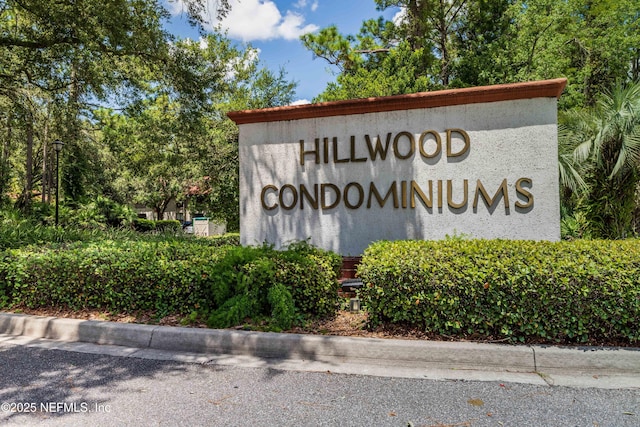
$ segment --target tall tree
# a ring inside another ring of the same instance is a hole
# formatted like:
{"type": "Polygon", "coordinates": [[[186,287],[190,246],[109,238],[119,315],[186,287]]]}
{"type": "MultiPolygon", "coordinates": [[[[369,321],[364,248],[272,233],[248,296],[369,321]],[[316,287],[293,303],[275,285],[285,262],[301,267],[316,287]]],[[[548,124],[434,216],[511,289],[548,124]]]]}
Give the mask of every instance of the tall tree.
{"type": "Polygon", "coordinates": [[[382,19],[365,21],[358,36],[342,35],[335,26],[302,37],[303,44],[317,56],[336,66],[338,73],[336,82],[329,85],[318,100],[326,100],[396,94],[450,87],[504,83],[566,77],[570,81],[561,101],[561,109],[593,104],[597,94],[618,80],[627,81],[638,75],[638,57],[640,42],[640,15],[636,0],[375,0],[379,9],[399,8],[400,12],[390,22],[382,19]]]}
{"type": "MultiPolygon", "coordinates": [[[[144,90],[153,76],[173,83],[176,91],[188,92],[197,97],[196,90],[202,87],[191,84],[189,66],[171,53],[172,36],[163,29],[163,22],[170,16],[162,0],[5,0],[0,3],[0,97],[11,110],[29,111],[30,105],[21,102],[27,98],[38,104],[55,102],[65,114],[53,129],[52,136],[66,141],[64,169],[66,191],[73,199],[82,196],[87,167],[87,160],[91,155],[82,131],[92,103],[104,101],[125,104],[144,94],[144,90]],[[29,93],[29,97],[15,95],[29,93]]],[[[25,129],[26,139],[22,142],[26,147],[24,160],[26,177],[22,194],[30,194],[32,188],[33,124],[26,120],[18,126],[25,129]]],[[[192,23],[202,23],[202,13],[207,4],[213,4],[218,15],[225,15],[230,3],[224,0],[209,3],[204,0],[183,0],[192,23]]]]}
{"type": "Polygon", "coordinates": [[[637,0],[515,0],[505,12],[510,24],[498,49],[494,49],[492,57],[500,74],[495,76],[506,82],[543,79],[563,76],[568,78],[567,88],[560,101],[561,108],[566,109],[578,106],[593,105],[598,94],[612,87],[616,81],[629,81],[632,77],[633,61],[636,56],[640,30],[640,17],[637,0]]]}
{"type": "Polygon", "coordinates": [[[455,65],[458,60],[456,36],[464,22],[471,0],[375,0],[378,9],[399,8],[400,12],[392,22],[381,19],[365,21],[357,37],[340,35],[336,27],[329,27],[316,34],[307,34],[302,37],[303,44],[318,57],[326,59],[340,71],[337,83],[330,86],[325,94],[321,95],[320,100],[339,99],[346,96],[357,97],[388,95],[435,89],[449,86],[455,78],[455,65]],[[362,87],[359,96],[353,96],[358,87],[362,87]]]}
{"type": "Polygon", "coordinates": [[[107,173],[108,191],[121,201],[141,203],[154,208],[160,219],[170,199],[187,200],[204,208],[210,216],[226,221],[230,229],[238,229],[238,162],[237,129],[224,113],[230,110],[278,106],[291,103],[295,84],[287,81],[285,72],[273,73],[261,67],[255,50],[249,46],[242,48],[235,46],[225,37],[219,34],[211,34],[199,41],[179,40],[173,46],[172,55],[188,60],[190,81],[200,88],[199,93],[204,95],[197,102],[189,95],[161,82],[150,88],[147,98],[136,103],[122,112],[103,110],[97,112],[99,132],[98,137],[109,150],[104,155],[112,166],[107,173]]]}
{"type": "Polygon", "coordinates": [[[400,7],[404,12],[404,16],[399,21],[397,26],[400,34],[406,40],[413,51],[423,50],[425,54],[432,53],[438,61],[438,83],[445,87],[449,85],[453,74],[453,63],[455,59],[454,46],[454,37],[460,26],[471,0],[375,0],[379,9],[383,10],[389,7],[400,7]]]}
{"type": "Polygon", "coordinates": [[[463,17],[460,21],[453,36],[453,44],[456,55],[452,65],[454,79],[451,85],[462,86],[473,86],[503,83],[510,72],[508,63],[499,60],[501,53],[507,50],[510,38],[513,36],[511,26],[512,21],[508,11],[515,0],[475,0],[466,3],[463,17]]]}
{"type": "Polygon", "coordinates": [[[327,101],[343,99],[391,95],[429,90],[438,87],[437,80],[433,77],[436,61],[428,49],[413,50],[408,41],[398,38],[395,23],[381,19],[364,21],[362,28],[357,36],[342,36],[335,27],[328,27],[315,34],[302,35],[302,42],[316,57],[324,59],[336,67],[339,72],[336,83],[331,83],[319,97],[317,101],[327,101]]]}

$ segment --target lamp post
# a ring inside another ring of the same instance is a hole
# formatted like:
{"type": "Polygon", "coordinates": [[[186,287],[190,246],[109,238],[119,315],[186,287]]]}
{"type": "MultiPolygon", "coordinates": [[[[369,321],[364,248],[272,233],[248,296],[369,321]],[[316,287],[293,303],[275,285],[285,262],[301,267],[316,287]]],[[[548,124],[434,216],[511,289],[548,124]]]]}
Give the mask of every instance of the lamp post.
{"type": "Polygon", "coordinates": [[[59,220],[59,154],[64,144],[61,140],[55,140],[53,143],[55,149],[56,157],[56,191],[55,196],[56,194],[55,213],[55,225],[58,226],[59,220]]]}

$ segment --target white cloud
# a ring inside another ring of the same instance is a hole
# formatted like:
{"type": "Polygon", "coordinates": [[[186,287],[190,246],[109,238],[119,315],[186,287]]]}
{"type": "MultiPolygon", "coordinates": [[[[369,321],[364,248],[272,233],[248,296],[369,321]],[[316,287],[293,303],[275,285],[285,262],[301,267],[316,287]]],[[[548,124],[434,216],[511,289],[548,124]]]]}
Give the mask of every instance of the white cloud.
{"type": "MultiPolygon", "coordinates": [[[[244,57],[236,57],[227,62],[219,63],[224,69],[225,78],[228,80],[233,80],[237,74],[237,70],[246,70],[259,59],[261,49],[257,48],[253,48],[249,49],[246,49],[244,57]]],[[[197,46],[202,50],[208,49],[209,45],[207,38],[201,37],[196,41],[186,37],[182,42],[197,46]]],[[[210,61],[209,66],[219,68],[216,64],[210,61]]],[[[176,50],[176,46],[172,44],[172,48],[176,50]]]]}
{"type": "Polygon", "coordinates": [[[406,22],[407,18],[407,10],[405,7],[401,7],[397,13],[396,13],[392,19],[392,22],[396,25],[400,25],[406,22]]]}
{"type": "Polygon", "coordinates": [[[170,0],[166,2],[165,3],[165,4],[172,15],[178,15],[187,10],[185,9],[182,1],[174,1],[170,0]]]}
{"type": "MultiPolygon", "coordinates": [[[[208,10],[203,18],[211,23],[211,29],[219,25],[224,30],[228,31],[229,37],[246,41],[280,39],[293,40],[297,39],[303,34],[315,31],[320,27],[313,24],[305,24],[305,19],[303,15],[289,10],[283,15],[273,0],[230,0],[231,9],[228,15],[220,22],[212,22],[212,15],[211,11],[215,11],[216,0],[208,0],[209,5],[208,10]]],[[[168,3],[170,11],[174,14],[179,14],[185,10],[181,0],[174,2],[168,3]]],[[[307,0],[299,0],[295,7],[306,7],[307,0]]],[[[312,10],[317,7],[317,0],[311,6],[312,10]]]]}
{"type": "Polygon", "coordinates": [[[312,24],[304,26],[304,18],[302,15],[289,11],[288,12],[278,27],[278,33],[284,38],[288,40],[293,40],[299,38],[303,34],[315,31],[319,28],[312,24]]]}
{"type": "MultiPolygon", "coordinates": [[[[298,0],[293,6],[296,8],[301,9],[305,8],[309,4],[309,0],[298,0]]],[[[314,0],[313,2],[312,0],[310,7],[311,11],[316,11],[319,5],[319,0],[314,0]]]]}
{"type": "Polygon", "coordinates": [[[290,104],[291,106],[304,105],[311,104],[311,102],[309,100],[305,99],[300,99],[302,100],[297,100],[293,102],[290,104]]]}

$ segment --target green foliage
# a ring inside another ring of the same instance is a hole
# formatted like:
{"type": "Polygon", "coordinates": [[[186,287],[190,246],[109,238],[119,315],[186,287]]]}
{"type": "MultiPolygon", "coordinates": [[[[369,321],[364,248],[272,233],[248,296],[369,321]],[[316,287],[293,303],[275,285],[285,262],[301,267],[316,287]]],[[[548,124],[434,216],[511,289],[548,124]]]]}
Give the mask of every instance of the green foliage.
{"type": "Polygon", "coordinates": [[[135,218],[133,221],[133,227],[136,231],[144,233],[155,231],[156,227],[155,225],[155,221],[142,218],[135,218]]]}
{"type": "Polygon", "coordinates": [[[337,307],[337,280],[341,259],[338,255],[312,247],[305,243],[299,243],[290,246],[287,250],[278,251],[270,246],[252,247],[235,247],[227,251],[217,264],[212,277],[209,298],[214,309],[209,318],[209,325],[213,327],[227,327],[238,323],[246,318],[256,319],[271,315],[275,325],[285,329],[299,315],[306,315],[322,317],[333,315],[337,307]]]}
{"type": "Polygon", "coordinates": [[[357,271],[365,284],[359,294],[368,312],[371,325],[387,322],[414,325],[436,334],[464,336],[485,336],[517,342],[535,342],[541,340],[555,342],[596,343],[600,341],[636,343],[640,340],[640,262],[640,241],[578,241],[557,243],[522,241],[447,240],[438,242],[421,241],[378,242],[368,248],[357,271]]]}
{"type": "Polygon", "coordinates": [[[575,212],[572,216],[568,215],[562,216],[560,224],[561,232],[561,238],[564,240],[574,240],[583,238],[588,239],[592,237],[589,231],[590,226],[585,216],[582,212],[575,212]]]}
{"type": "Polygon", "coordinates": [[[155,222],[155,227],[158,231],[163,232],[171,232],[175,233],[180,231],[182,226],[180,221],[174,220],[160,220],[155,222]]]}
{"type": "MultiPolygon", "coordinates": [[[[172,231],[151,233],[139,233],[130,228],[105,228],[101,226],[96,228],[79,226],[56,227],[43,225],[40,221],[22,217],[15,211],[0,211],[0,250],[13,249],[29,246],[50,247],[65,246],[76,242],[97,243],[104,241],[152,241],[156,242],[177,241],[186,241],[193,245],[216,247],[228,245],[239,246],[239,233],[230,233],[220,236],[201,238],[172,231]]],[[[147,231],[155,229],[155,221],[148,221],[152,224],[147,231]]],[[[176,227],[175,222],[171,220],[170,227],[176,227]]]]}
{"type": "Polygon", "coordinates": [[[198,238],[197,241],[202,244],[205,244],[209,246],[224,246],[228,245],[235,246],[240,246],[240,237],[239,233],[227,233],[220,236],[215,236],[204,238],[198,238]]]}
{"type": "Polygon", "coordinates": [[[133,221],[133,226],[135,230],[140,232],[147,233],[151,232],[172,233],[178,233],[181,229],[181,225],[180,221],[174,220],[149,220],[142,218],[135,218],[133,221]]]}
{"type": "Polygon", "coordinates": [[[633,235],[632,223],[636,202],[636,193],[640,177],[640,81],[626,85],[617,85],[610,93],[606,93],[598,99],[596,107],[588,111],[568,113],[561,116],[564,124],[559,135],[562,141],[561,146],[566,145],[573,147],[573,157],[582,167],[586,190],[584,198],[578,201],[577,209],[584,213],[592,235],[601,238],[625,238],[633,235]]]}
{"type": "MultiPolygon", "coordinates": [[[[206,316],[211,327],[225,327],[240,324],[247,319],[259,320],[266,319],[271,326],[278,329],[289,329],[294,322],[306,316],[328,316],[334,313],[337,305],[337,276],[340,257],[304,244],[293,245],[286,251],[277,251],[268,246],[255,248],[238,246],[239,235],[233,234],[212,238],[200,238],[162,234],[146,236],[132,232],[79,231],[75,235],[61,228],[41,227],[21,239],[11,238],[0,249],[0,307],[64,307],[72,310],[97,309],[128,313],[138,310],[153,311],[159,316],[170,314],[188,315],[190,319],[206,316]],[[318,300],[298,301],[309,296],[318,300]],[[299,289],[302,284],[313,289],[299,289]]],[[[9,228],[1,228],[0,236],[4,236],[9,228]]]]}
{"type": "Polygon", "coordinates": [[[271,316],[276,326],[282,329],[290,329],[296,317],[295,306],[291,293],[287,287],[280,283],[276,284],[268,290],[267,297],[269,304],[272,308],[271,316]]]}
{"type": "Polygon", "coordinates": [[[640,39],[640,18],[636,0],[559,1],[549,0],[374,0],[381,11],[389,9],[394,18],[363,21],[358,35],[342,35],[334,25],[302,37],[302,43],[317,57],[323,59],[336,68],[336,82],[329,84],[317,100],[332,100],[412,93],[419,90],[485,85],[565,77],[569,80],[565,93],[559,101],[561,110],[593,105],[597,96],[618,81],[628,81],[640,78],[638,63],[640,39]]]}
{"type": "MultiPolygon", "coordinates": [[[[160,219],[172,199],[185,201],[192,196],[204,202],[209,216],[225,220],[230,230],[238,230],[238,183],[237,128],[225,115],[225,111],[289,104],[293,99],[295,83],[286,80],[286,72],[273,73],[261,65],[256,49],[235,43],[219,32],[203,33],[200,41],[178,39],[166,31],[164,21],[171,15],[166,0],[84,0],[78,4],[49,0],[8,0],[0,3],[0,82],[0,204],[20,196],[16,205],[26,212],[36,194],[51,202],[59,175],[60,200],[76,208],[89,195],[101,194],[127,204],[142,203],[153,208],[160,219]],[[64,149],[57,156],[50,143],[56,139],[64,141],[64,149]],[[206,188],[197,188],[203,180],[208,180],[206,188]]],[[[190,23],[200,25],[206,9],[206,0],[185,0],[180,2],[190,23]]],[[[85,224],[102,223],[99,211],[88,209],[80,220],[85,224]]],[[[230,8],[229,0],[216,0],[214,8],[217,16],[223,16],[230,8]]]]}
{"type": "Polygon", "coordinates": [[[256,316],[260,311],[258,303],[252,299],[252,296],[247,294],[238,294],[228,299],[216,310],[208,317],[207,326],[214,328],[227,328],[234,325],[238,325],[251,318],[256,316]]]}
{"type": "Polygon", "coordinates": [[[118,312],[131,312],[137,310],[152,310],[160,314],[173,313],[189,313],[206,305],[204,294],[216,259],[224,249],[202,245],[193,245],[186,241],[102,241],[97,243],[78,243],[55,249],[22,249],[5,251],[0,267],[0,281],[6,284],[5,297],[9,305],[22,305],[30,308],[43,307],[66,307],[73,310],[86,309],[103,309],[118,312]]]}
{"type": "Polygon", "coordinates": [[[78,227],[71,227],[67,228],[47,226],[38,221],[27,218],[11,217],[11,211],[5,211],[1,214],[9,213],[0,222],[0,250],[11,248],[18,248],[31,245],[42,246],[56,244],[62,244],[81,241],[88,242],[97,240],[120,239],[134,239],[133,233],[126,230],[115,229],[107,230],[78,227]]]}
{"type": "MultiPolygon", "coordinates": [[[[105,228],[110,227],[117,228],[130,226],[135,218],[135,211],[129,206],[120,204],[104,196],[98,196],[93,200],[88,200],[73,207],[64,205],[60,207],[60,224],[76,227],[89,228],[105,228]]],[[[40,204],[46,208],[47,216],[42,218],[43,221],[52,224],[54,220],[53,206],[40,204]]]]}
{"type": "MultiPolygon", "coordinates": [[[[78,3],[49,0],[8,0],[0,3],[0,69],[0,108],[2,112],[3,150],[6,154],[0,156],[1,190],[4,196],[11,186],[20,187],[21,199],[18,205],[26,210],[36,187],[40,182],[44,193],[54,187],[53,178],[55,161],[50,144],[56,137],[66,143],[60,161],[60,183],[66,200],[77,202],[100,186],[98,182],[104,178],[103,150],[92,135],[94,127],[90,114],[96,102],[121,103],[121,107],[133,99],[144,95],[144,88],[163,80],[178,82],[177,75],[189,74],[189,65],[176,66],[171,49],[172,36],[163,29],[163,21],[170,15],[166,7],[156,0],[117,0],[112,1],[88,0],[78,3]],[[16,172],[9,165],[19,165],[16,172]]],[[[176,91],[183,90],[176,85],[172,86],[176,91]]],[[[202,4],[202,0],[188,1],[202,4]]]]}

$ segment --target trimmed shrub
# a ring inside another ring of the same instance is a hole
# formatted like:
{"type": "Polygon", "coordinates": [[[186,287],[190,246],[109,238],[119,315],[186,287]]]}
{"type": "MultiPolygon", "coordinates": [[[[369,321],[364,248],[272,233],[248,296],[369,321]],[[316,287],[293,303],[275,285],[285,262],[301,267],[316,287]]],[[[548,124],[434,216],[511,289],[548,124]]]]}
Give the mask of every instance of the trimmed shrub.
{"type": "Polygon", "coordinates": [[[240,237],[239,233],[229,233],[219,236],[213,236],[205,238],[198,238],[197,240],[199,244],[203,244],[209,246],[223,246],[227,245],[238,246],[240,245],[240,237]]]}
{"type": "Polygon", "coordinates": [[[373,326],[385,322],[408,324],[441,335],[478,335],[523,342],[537,341],[582,343],[603,342],[639,342],[640,335],[640,240],[549,242],[482,240],[448,240],[444,241],[414,241],[378,242],[368,247],[357,272],[365,284],[359,294],[369,314],[369,320],[373,326]]]}
{"type": "Polygon", "coordinates": [[[174,220],[159,220],[155,222],[155,229],[161,232],[179,232],[182,228],[180,221],[174,220]]]}
{"type": "Polygon", "coordinates": [[[228,245],[238,240],[237,234],[214,238],[157,239],[129,241],[74,242],[52,247],[29,247],[0,251],[0,308],[17,306],[31,308],[63,307],[74,310],[99,309],[122,313],[149,310],[160,316],[167,314],[207,315],[212,327],[225,327],[240,324],[247,318],[258,320],[271,318],[269,323],[276,328],[286,329],[303,316],[327,316],[335,313],[337,306],[338,271],[340,260],[338,255],[300,244],[285,251],[277,251],[270,247],[244,247],[228,245]]]}
{"type": "Polygon", "coordinates": [[[149,233],[156,230],[156,222],[150,219],[138,218],[134,218],[132,223],[133,225],[133,229],[141,233],[149,233]]]}
{"type": "Polygon", "coordinates": [[[151,232],[158,231],[156,232],[176,233],[180,231],[182,227],[180,221],[174,220],[156,220],[158,221],[143,219],[145,218],[135,218],[133,221],[133,226],[136,231],[143,232],[151,232]]]}
{"type": "Polygon", "coordinates": [[[213,267],[224,248],[209,247],[202,245],[191,245],[186,242],[102,242],[90,244],[77,243],[66,248],[50,249],[26,249],[6,251],[0,259],[0,283],[4,283],[4,305],[23,305],[30,308],[47,307],[66,307],[72,309],[104,309],[119,312],[132,312],[136,310],[152,310],[161,314],[172,313],[187,313],[205,307],[207,302],[204,296],[213,267]]]}
{"type": "Polygon", "coordinates": [[[155,230],[155,221],[142,218],[134,218],[132,223],[135,230],[139,232],[150,232],[155,230]]]}

